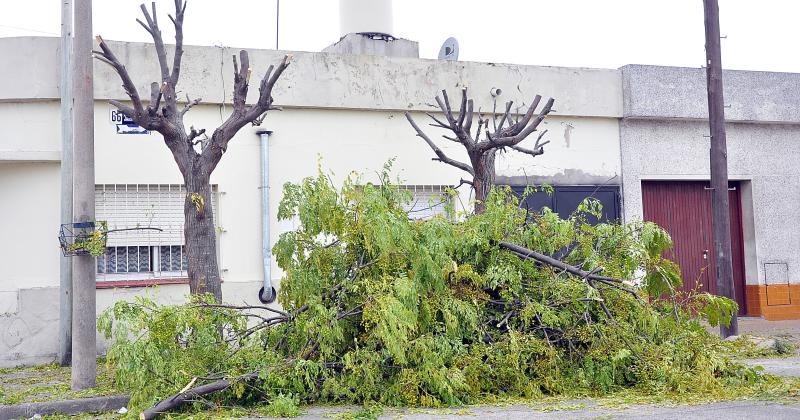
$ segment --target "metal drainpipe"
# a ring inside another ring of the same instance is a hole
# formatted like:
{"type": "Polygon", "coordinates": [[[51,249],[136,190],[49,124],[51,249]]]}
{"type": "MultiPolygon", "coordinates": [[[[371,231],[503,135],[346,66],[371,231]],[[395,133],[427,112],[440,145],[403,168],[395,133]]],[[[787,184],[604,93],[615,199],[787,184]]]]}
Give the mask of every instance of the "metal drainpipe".
{"type": "Polygon", "coordinates": [[[262,206],[262,247],[263,269],[263,285],[259,292],[259,299],[262,303],[266,304],[274,302],[277,294],[275,289],[272,285],[271,276],[271,261],[270,230],[269,191],[269,138],[273,131],[261,129],[256,132],[260,138],[262,206]]]}

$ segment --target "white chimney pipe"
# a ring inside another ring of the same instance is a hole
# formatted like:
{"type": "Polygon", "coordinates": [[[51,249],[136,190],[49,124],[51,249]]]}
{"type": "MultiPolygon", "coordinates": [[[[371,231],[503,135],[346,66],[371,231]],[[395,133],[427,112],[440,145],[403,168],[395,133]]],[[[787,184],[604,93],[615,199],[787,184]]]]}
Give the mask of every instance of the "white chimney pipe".
{"type": "Polygon", "coordinates": [[[391,35],[393,31],[393,21],[392,0],[340,0],[340,31],[342,36],[352,33],[377,33],[391,35]]]}

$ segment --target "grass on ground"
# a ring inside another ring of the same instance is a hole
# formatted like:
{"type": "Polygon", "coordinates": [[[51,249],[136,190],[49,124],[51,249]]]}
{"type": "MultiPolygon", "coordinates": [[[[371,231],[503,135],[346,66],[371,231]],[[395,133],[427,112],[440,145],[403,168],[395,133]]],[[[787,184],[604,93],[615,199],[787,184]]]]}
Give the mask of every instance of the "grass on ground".
{"type": "Polygon", "coordinates": [[[120,394],[114,389],[112,376],[105,363],[101,359],[98,363],[97,372],[97,387],[81,391],[72,391],[70,384],[70,368],[52,364],[29,367],[13,368],[6,368],[0,369],[0,405],[9,405],[48,401],[67,400],[81,398],[112,395],[120,394]]]}

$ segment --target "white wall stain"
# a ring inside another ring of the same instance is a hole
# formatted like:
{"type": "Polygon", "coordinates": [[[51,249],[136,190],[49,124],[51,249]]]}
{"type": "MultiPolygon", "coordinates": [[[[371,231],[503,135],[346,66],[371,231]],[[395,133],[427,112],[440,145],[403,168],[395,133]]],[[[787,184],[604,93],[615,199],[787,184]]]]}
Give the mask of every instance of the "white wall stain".
{"type": "Polygon", "coordinates": [[[575,127],[570,123],[566,122],[562,122],[562,126],[564,126],[564,130],[563,135],[565,143],[565,148],[570,148],[571,144],[571,137],[572,131],[575,127]]]}

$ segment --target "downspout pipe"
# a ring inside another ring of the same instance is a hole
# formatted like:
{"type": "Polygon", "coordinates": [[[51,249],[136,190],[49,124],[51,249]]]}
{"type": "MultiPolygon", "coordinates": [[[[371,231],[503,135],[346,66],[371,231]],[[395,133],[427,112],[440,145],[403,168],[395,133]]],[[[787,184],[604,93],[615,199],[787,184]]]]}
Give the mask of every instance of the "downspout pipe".
{"type": "Polygon", "coordinates": [[[271,273],[271,262],[272,256],[270,242],[270,221],[269,198],[269,138],[273,131],[259,129],[256,133],[260,138],[261,176],[262,216],[262,247],[263,269],[263,285],[259,291],[259,300],[264,304],[273,303],[276,299],[277,294],[275,289],[272,284],[271,273]]]}

